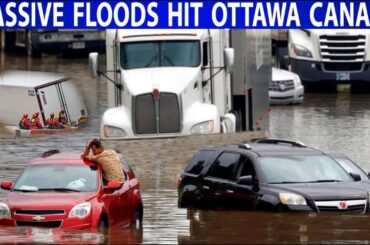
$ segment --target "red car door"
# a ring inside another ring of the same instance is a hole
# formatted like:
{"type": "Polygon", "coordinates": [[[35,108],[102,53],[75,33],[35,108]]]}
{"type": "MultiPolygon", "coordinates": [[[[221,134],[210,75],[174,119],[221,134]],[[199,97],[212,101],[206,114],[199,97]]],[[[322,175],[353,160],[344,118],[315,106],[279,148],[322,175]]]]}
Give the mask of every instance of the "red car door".
{"type": "Polygon", "coordinates": [[[133,215],[131,209],[131,203],[132,191],[130,185],[129,180],[126,180],[123,185],[123,187],[118,191],[120,192],[119,197],[118,204],[119,202],[120,215],[121,219],[120,223],[121,225],[119,226],[125,227],[130,225],[133,215]]]}
{"type": "Polygon", "coordinates": [[[102,197],[102,200],[108,214],[109,222],[110,227],[120,227],[122,223],[123,218],[123,214],[120,207],[121,203],[120,199],[121,195],[121,190],[117,190],[113,192],[107,192],[106,190],[102,197]]]}

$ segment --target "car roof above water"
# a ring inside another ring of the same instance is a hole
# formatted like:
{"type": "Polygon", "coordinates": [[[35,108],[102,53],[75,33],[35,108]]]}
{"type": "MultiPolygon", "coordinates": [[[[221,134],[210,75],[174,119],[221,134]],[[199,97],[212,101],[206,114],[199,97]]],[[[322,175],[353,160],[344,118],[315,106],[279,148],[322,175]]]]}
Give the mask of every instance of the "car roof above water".
{"type": "MultiPolygon", "coordinates": [[[[297,155],[295,156],[304,155],[325,155],[325,153],[319,150],[312,148],[308,147],[304,147],[294,146],[287,144],[278,144],[258,143],[252,143],[247,145],[251,147],[251,149],[240,148],[238,145],[233,145],[220,147],[216,148],[217,150],[228,151],[232,151],[242,153],[246,153],[244,152],[248,151],[252,152],[262,157],[275,156],[290,156],[297,155]]],[[[203,149],[206,150],[212,150],[210,149],[203,149]]]]}
{"type": "Polygon", "coordinates": [[[82,153],[56,153],[45,157],[41,157],[34,160],[30,162],[30,165],[49,165],[53,164],[58,165],[58,164],[69,165],[86,165],[85,161],[80,157],[82,153]]]}

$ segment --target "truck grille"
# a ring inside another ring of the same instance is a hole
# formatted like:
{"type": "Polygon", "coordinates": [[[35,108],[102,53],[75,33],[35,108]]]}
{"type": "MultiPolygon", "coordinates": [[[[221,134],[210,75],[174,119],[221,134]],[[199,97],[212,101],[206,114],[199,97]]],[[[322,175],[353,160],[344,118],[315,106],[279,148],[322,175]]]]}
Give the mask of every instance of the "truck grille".
{"type": "Polygon", "coordinates": [[[329,71],[360,71],[363,67],[362,65],[364,61],[366,41],[366,35],[320,35],[320,47],[324,70],[329,71]],[[357,65],[347,65],[353,63],[357,65]],[[338,63],[342,63],[338,66],[337,65],[338,63]]]}
{"type": "Polygon", "coordinates": [[[365,213],[366,209],[366,200],[349,200],[347,201],[315,201],[315,203],[320,213],[330,212],[347,213],[365,213]]]}
{"type": "Polygon", "coordinates": [[[59,228],[61,226],[62,222],[61,220],[57,221],[43,221],[39,222],[35,221],[16,221],[17,226],[28,227],[36,227],[53,228],[59,228]]]}
{"type": "Polygon", "coordinates": [[[154,100],[153,95],[150,93],[137,96],[134,99],[134,114],[135,126],[134,130],[136,134],[150,134],[171,133],[175,133],[180,132],[180,114],[178,96],[172,93],[160,93],[158,101],[154,100]]]}
{"type": "Polygon", "coordinates": [[[270,91],[274,91],[283,92],[291,90],[294,90],[294,81],[292,80],[282,80],[278,81],[271,81],[269,88],[270,91]]]}
{"type": "Polygon", "coordinates": [[[63,210],[17,210],[16,209],[15,214],[20,215],[61,215],[65,214],[65,211],[63,210]]]}

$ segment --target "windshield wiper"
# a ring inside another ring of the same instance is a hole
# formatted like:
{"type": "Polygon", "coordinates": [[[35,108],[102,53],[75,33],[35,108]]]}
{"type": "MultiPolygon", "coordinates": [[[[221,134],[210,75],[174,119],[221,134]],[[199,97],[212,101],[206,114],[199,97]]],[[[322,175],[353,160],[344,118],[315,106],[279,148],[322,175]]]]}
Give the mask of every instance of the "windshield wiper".
{"type": "Polygon", "coordinates": [[[24,192],[36,192],[39,190],[25,189],[13,189],[13,191],[24,192]]]}
{"type": "Polygon", "coordinates": [[[80,192],[79,190],[67,188],[40,188],[42,189],[38,189],[38,191],[50,191],[65,192],[80,192]]]}
{"type": "Polygon", "coordinates": [[[291,181],[284,181],[280,182],[271,182],[268,184],[290,184],[301,183],[305,183],[305,182],[291,181]]]}
{"type": "Polygon", "coordinates": [[[315,183],[318,182],[316,183],[325,182],[344,182],[340,180],[330,179],[320,179],[322,180],[310,181],[310,183],[315,183]]]}

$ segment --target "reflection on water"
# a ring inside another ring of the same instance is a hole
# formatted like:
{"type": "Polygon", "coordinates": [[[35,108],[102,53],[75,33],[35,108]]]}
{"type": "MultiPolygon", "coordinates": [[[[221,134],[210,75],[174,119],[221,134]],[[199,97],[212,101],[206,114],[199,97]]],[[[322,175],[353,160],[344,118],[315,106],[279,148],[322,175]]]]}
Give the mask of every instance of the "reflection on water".
{"type": "Polygon", "coordinates": [[[313,244],[322,243],[369,243],[370,239],[370,228],[368,224],[370,216],[366,215],[329,215],[278,213],[223,212],[221,217],[219,212],[212,212],[196,211],[188,210],[188,217],[190,224],[190,236],[178,236],[178,243],[183,244],[206,243],[214,244],[217,243],[241,244],[250,243],[254,244],[265,243],[269,244],[276,243],[289,243],[293,244],[304,243],[309,243],[313,244]]]}
{"type": "MultiPolygon", "coordinates": [[[[27,228],[8,228],[0,227],[0,243],[44,242],[49,243],[98,243],[102,241],[109,243],[166,243],[170,244],[179,243],[337,243],[370,243],[370,216],[321,216],[302,214],[284,214],[214,211],[205,211],[195,212],[177,208],[176,178],[185,167],[185,163],[160,159],[158,155],[153,155],[153,162],[141,162],[139,158],[131,164],[141,184],[144,207],[144,217],[143,230],[139,233],[128,229],[108,231],[107,236],[95,232],[79,231],[42,230],[27,228]]],[[[359,163],[364,169],[370,170],[370,106],[370,96],[341,94],[337,95],[313,94],[305,95],[304,104],[296,106],[274,106],[270,116],[270,136],[302,141],[308,145],[330,151],[336,151],[344,153],[359,163]]],[[[78,131],[61,135],[52,135],[37,137],[16,137],[0,127],[0,180],[14,180],[27,162],[47,150],[58,149],[65,152],[76,151],[82,152],[87,141],[99,135],[99,126],[101,115],[107,107],[107,99],[106,84],[102,81],[97,81],[89,76],[87,59],[59,59],[54,56],[32,59],[15,56],[5,56],[0,54],[0,69],[23,69],[60,72],[70,76],[82,92],[90,117],[89,123],[78,131]]],[[[0,189],[0,198],[5,196],[6,192],[0,189]]],[[[139,150],[145,154],[145,148],[139,150]]]]}
{"type": "Polygon", "coordinates": [[[67,244],[99,244],[103,243],[114,244],[135,244],[142,243],[142,237],[143,233],[142,229],[138,230],[128,229],[120,229],[122,230],[110,229],[100,233],[96,232],[81,230],[72,230],[50,229],[39,228],[21,227],[0,227],[0,243],[49,243],[58,244],[62,243],[67,244]]]}

